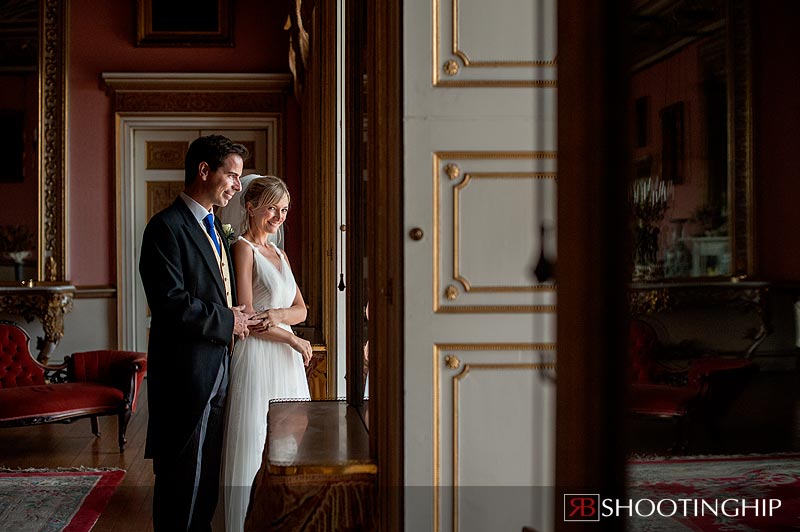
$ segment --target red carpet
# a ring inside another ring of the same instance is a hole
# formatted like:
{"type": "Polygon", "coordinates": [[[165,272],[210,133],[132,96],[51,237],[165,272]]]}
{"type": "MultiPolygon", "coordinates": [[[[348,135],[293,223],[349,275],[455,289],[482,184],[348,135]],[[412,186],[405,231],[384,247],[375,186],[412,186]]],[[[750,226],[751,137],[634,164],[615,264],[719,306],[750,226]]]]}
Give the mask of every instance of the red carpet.
{"type": "Polygon", "coordinates": [[[0,530],[19,532],[88,532],[94,525],[125,474],[125,470],[87,470],[59,470],[55,471],[27,470],[14,471],[0,470],[0,530]]]}
{"type": "Polygon", "coordinates": [[[634,531],[769,532],[800,531],[800,454],[780,454],[776,455],[761,455],[705,457],[692,458],[688,457],[657,460],[631,460],[628,467],[628,496],[638,508],[628,520],[628,530],[634,531]]]}

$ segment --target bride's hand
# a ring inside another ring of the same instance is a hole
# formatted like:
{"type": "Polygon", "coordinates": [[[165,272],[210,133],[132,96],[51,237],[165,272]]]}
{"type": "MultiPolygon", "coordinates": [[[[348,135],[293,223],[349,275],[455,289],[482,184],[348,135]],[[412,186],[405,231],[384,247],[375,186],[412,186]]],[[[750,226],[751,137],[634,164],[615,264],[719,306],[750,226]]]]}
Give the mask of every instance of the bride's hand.
{"type": "Polygon", "coordinates": [[[294,350],[301,354],[303,358],[304,366],[308,366],[312,357],[313,353],[312,348],[310,342],[295,335],[290,345],[294,350]]]}
{"type": "Polygon", "coordinates": [[[285,322],[285,309],[269,309],[258,312],[254,318],[262,320],[262,323],[266,329],[273,327],[285,322]]]}

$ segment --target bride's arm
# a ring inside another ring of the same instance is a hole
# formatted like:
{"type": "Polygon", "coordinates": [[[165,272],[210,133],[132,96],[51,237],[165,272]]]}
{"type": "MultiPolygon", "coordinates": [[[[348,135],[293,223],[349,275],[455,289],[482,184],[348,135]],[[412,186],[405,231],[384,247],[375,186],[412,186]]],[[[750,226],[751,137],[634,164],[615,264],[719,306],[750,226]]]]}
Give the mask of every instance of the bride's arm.
{"type": "Polygon", "coordinates": [[[253,302],[252,277],[254,263],[253,252],[249,245],[241,240],[237,240],[231,247],[233,257],[236,282],[237,287],[236,289],[238,305],[245,305],[245,313],[254,313],[253,302]]]}
{"type": "Polygon", "coordinates": [[[287,344],[293,349],[302,355],[304,364],[307,366],[312,356],[312,348],[310,342],[297,336],[290,331],[277,327],[271,327],[268,329],[262,324],[250,327],[250,336],[254,336],[261,339],[283,343],[287,344]]]}
{"type": "MultiPolygon", "coordinates": [[[[291,306],[287,308],[270,309],[265,312],[258,315],[258,318],[264,317],[264,324],[269,327],[282,323],[288,325],[295,325],[304,321],[307,316],[307,308],[299,287],[297,287],[295,296],[291,306]]],[[[288,264],[288,257],[286,259],[288,264]]]]}

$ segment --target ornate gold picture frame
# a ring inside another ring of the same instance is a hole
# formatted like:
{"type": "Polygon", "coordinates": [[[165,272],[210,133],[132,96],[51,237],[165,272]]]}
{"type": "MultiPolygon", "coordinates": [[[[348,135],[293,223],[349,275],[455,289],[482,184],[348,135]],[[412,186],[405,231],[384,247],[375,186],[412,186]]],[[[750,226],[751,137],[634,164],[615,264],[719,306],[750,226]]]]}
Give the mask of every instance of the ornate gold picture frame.
{"type": "Polygon", "coordinates": [[[233,46],[233,29],[231,0],[137,0],[137,25],[136,46],[166,46],[170,47],[187,46],[228,47],[233,46]]]}

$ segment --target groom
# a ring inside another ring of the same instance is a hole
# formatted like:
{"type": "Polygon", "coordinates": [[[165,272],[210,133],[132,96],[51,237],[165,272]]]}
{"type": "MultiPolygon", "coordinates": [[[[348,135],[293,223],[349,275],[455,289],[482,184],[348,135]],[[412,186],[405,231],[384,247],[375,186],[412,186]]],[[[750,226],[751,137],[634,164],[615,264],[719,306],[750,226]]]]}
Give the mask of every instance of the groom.
{"type": "Polygon", "coordinates": [[[241,187],[240,178],[248,150],[220,134],[197,138],[189,147],[185,160],[185,189],[172,205],[155,215],[148,223],[143,236],[139,269],[151,314],[148,353],[148,391],[149,417],[145,458],[152,458],[155,475],[153,519],[155,532],[209,531],[216,504],[222,447],[223,417],[228,378],[228,362],[233,338],[248,336],[248,325],[256,324],[236,304],[234,277],[227,240],[212,213],[214,206],[225,206],[241,187]]]}

